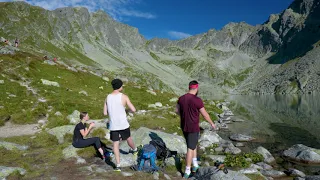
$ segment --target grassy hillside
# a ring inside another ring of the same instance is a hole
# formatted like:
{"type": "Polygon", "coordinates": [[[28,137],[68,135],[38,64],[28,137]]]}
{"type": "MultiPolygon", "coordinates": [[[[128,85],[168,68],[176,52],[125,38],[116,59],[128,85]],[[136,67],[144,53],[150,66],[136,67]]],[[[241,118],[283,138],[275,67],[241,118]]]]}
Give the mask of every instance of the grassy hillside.
{"type": "MultiPolygon", "coordinates": [[[[92,119],[103,118],[102,111],[103,103],[107,94],[112,91],[110,83],[105,81],[100,77],[84,72],[74,72],[69,70],[65,67],[60,65],[51,65],[45,64],[41,58],[24,52],[20,52],[15,55],[1,55],[0,58],[2,60],[0,68],[2,75],[1,79],[6,82],[0,86],[0,96],[3,101],[4,108],[0,109],[0,116],[3,125],[3,120],[10,118],[15,123],[23,124],[36,122],[37,118],[48,113],[51,117],[55,112],[59,111],[65,116],[71,113],[75,110],[84,111],[89,111],[92,119]],[[41,78],[59,83],[60,87],[49,86],[41,84],[41,78]],[[38,91],[36,96],[25,88],[18,83],[30,82],[29,86],[38,91]],[[38,102],[39,97],[48,100],[45,102],[38,102]],[[88,96],[78,93],[81,91],[86,91],[88,96]],[[54,109],[50,112],[47,111],[51,109],[54,109]]],[[[128,95],[137,109],[146,109],[150,103],[161,102],[165,104],[169,103],[169,99],[175,96],[172,94],[158,92],[156,96],[146,92],[146,87],[137,87],[132,83],[125,84],[124,93],[128,95]]],[[[113,79],[112,75],[106,72],[105,76],[113,79]]]]}

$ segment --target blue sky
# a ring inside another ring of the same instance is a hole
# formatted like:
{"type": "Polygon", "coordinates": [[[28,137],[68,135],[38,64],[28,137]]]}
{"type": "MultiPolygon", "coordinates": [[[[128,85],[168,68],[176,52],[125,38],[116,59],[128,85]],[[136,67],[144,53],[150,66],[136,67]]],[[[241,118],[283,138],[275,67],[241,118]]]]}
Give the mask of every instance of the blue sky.
{"type": "MultiPolygon", "coordinates": [[[[51,10],[59,7],[74,6],[82,6],[86,7],[91,11],[95,11],[102,8],[116,20],[138,28],[140,33],[148,39],[155,37],[163,38],[176,39],[185,38],[189,36],[205,32],[212,28],[219,29],[230,22],[239,22],[244,21],[252,25],[261,24],[267,20],[270,14],[279,13],[288,7],[293,0],[208,0],[24,0],[31,4],[39,6],[51,10]]],[[[10,1],[8,0],[0,0],[1,1],[10,1]]]]}

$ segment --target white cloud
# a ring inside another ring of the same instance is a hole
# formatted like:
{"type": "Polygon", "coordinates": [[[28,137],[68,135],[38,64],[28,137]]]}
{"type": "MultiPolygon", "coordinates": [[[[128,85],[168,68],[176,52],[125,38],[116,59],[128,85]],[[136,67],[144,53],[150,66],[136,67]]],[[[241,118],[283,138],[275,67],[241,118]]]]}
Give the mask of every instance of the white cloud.
{"type": "MultiPolygon", "coordinates": [[[[24,0],[30,4],[42,7],[49,10],[52,10],[63,7],[78,6],[82,6],[88,8],[89,11],[96,11],[100,9],[104,10],[105,11],[115,19],[120,21],[124,19],[128,19],[128,17],[134,17],[141,18],[152,19],[156,18],[156,15],[152,13],[148,12],[143,12],[132,8],[133,6],[138,4],[142,2],[144,0],[24,0]]],[[[1,1],[15,1],[13,0],[0,0],[1,1]]]]}
{"type": "Polygon", "coordinates": [[[175,31],[169,31],[168,33],[171,38],[176,39],[182,39],[192,36],[192,35],[187,33],[175,31]]]}

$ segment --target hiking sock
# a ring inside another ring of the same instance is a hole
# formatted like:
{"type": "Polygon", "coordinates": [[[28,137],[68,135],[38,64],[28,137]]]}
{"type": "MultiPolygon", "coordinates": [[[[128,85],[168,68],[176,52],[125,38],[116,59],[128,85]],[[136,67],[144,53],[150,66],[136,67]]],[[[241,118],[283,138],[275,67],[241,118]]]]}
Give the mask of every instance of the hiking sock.
{"type": "Polygon", "coordinates": [[[186,166],[185,173],[185,174],[189,174],[187,175],[191,174],[191,167],[186,166]]]}
{"type": "Polygon", "coordinates": [[[120,164],[117,164],[116,167],[119,168],[120,168],[120,164]]]}
{"type": "Polygon", "coordinates": [[[131,150],[134,152],[138,151],[137,150],[137,147],[134,149],[131,150]]]}
{"type": "Polygon", "coordinates": [[[193,164],[194,167],[198,167],[199,166],[198,163],[197,158],[193,158],[192,160],[193,164]]]}

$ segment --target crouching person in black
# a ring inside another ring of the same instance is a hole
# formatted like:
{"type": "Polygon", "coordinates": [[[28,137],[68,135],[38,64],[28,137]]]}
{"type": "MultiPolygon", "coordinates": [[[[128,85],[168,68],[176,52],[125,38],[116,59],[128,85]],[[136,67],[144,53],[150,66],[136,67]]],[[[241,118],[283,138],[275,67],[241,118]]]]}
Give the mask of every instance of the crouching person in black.
{"type": "Polygon", "coordinates": [[[89,121],[89,116],[87,112],[81,112],[80,114],[80,118],[81,122],[77,124],[74,130],[73,141],[72,145],[76,148],[82,148],[94,145],[96,149],[100,152],[102,159],[105,159],[104,154],[102,147],[101,142],[99,137],[96,137],[84,139],[89,133],[92,128],[93,128],[95,124],[94,123],[90,123],[89,128],[86,128],[85,123],[88,119],[89,121]]]}

